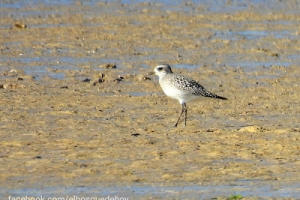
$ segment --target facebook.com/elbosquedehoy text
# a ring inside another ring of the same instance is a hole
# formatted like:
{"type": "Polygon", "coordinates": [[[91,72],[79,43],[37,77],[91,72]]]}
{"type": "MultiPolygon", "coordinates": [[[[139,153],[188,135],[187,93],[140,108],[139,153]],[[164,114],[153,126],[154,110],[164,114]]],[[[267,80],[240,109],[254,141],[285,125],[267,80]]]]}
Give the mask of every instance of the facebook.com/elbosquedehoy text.
{"type": "Polygon", "coordinates": [[[103,197],[97,196],[85,196],[87,197],[74,195],[66,196],[55,196],[51,197],[47,196],[35,196],[37,197],[29,196],[14,196],[10,195],[9,197],[8,195],[8,200],[129,200],[129,197],[115,196],[107,196],[103,197]]]}

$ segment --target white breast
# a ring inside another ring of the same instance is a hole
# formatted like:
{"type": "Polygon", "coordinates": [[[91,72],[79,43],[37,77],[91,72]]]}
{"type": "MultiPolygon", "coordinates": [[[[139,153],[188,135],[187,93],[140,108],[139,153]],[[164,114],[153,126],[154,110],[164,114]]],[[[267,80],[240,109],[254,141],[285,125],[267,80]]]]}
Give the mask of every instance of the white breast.
{"type": "Polygon", "coordinates": [[[166,95],[172,98],[176,99],[182,104],[183,102],[187,102],[192,101],[198,98],[199,96],[194,95],[186,91],[181,90],[172,86],[166,84],[162,84],[161,86],[166,95]]]}

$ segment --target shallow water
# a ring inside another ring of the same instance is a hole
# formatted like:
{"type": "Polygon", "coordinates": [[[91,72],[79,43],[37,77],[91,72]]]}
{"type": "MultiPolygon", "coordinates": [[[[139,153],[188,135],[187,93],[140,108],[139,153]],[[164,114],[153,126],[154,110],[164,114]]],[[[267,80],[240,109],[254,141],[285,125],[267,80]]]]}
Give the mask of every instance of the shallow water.
{"type": "Polygon", "coordinates": [[[104,197],[122,197],[131,199],[134,198],[148,198],[171,199],[175,198],[178,199],[182,198],[189,199],[209,199],[221,197],[228,197],[237,194],[241,195],[244,197],[259,196],[262,198],[270,198],[274,197],[279,198],[292,198],[299,197],[300,189],[299,183],[288,185],[264,181],[251,181],[239,181],[231,183],[228,185],[192,185],[188,186],[184,185],[180,186],[174,186],[138,185],[134,184],[130,186],[116,186],[94,187],[86,187],[82,186],[74,187],[65,187],[47,188],[39,189],[35,188],[13,189],[10,190],[0,189],[1,193],[0,197],[3,198],[10,196],[15,197],[20,197],[27,196],[38,197],[43,196],[44,198],[53,197],[70,197],[74,196],[83,197],[95,197],[99,198],[104,197]]]}
{"type": "MultiPolygon", "coordinates": [[[[123,63],[141,63],[138,67],[143,67],[144,63],[148,63],[154,60],[177,60],[171,53],[159,54],[160,49],[151,47],[143,46],[136,50],[142,55],[135,57],[130,54],[117,58],[115,56],[103,58],[97,58],[97,55],[105,51],[104,49],[92,50],[85,50],[85,56],[77,57],[71,56],[76,51],[81,51],[78,49],[70,48],[49,48],[39,57],[32,56],[36,50],[33,48],[23,48],[18,57],[12,57],[2,56],[3,67],[8,67],[11,62],[17,63],[17,67],[23,69],[27,75],[31,76],[40,77],[39,80],[43,77],[48,76],[55,79],[63,79],[66,77],[65,70],[78,70],[80,65],[88,65],[93,69],[97,69],[99,63],[114,63],[120,66],[123,63]],[[52,70],[60,70],[60,74],[54,74],[52,70]]],[[[292,20],[260,21],[252,20],[254,21],[247,21],[235,22],[235,27],[252,27],[248,30],[231,30],[232,22],[228,22],[224,21],[220,23],[223,28],[219,30],[212,30],[214,34],[212,39],[223,41],[221,40],[229,41],[229,44],[238,40],[245,40],[249,43],[259,43],[262,39],[272,37],[276,39],[281,39],[288,38],[291,40],[298,38],[298,30],[295,25],[299,22],[292,20]],[[260,27],[267,25],[274,27],[271,31],[260,27]]],[[[59,24],[47,23],[47,18],[52,15],[62,15],[61,11],[56,11],[55,6],[64,5],[70,5],[72,8],[77,9],[73,1],[45,1],[41,2],[32,0],[25,4],[21,1],[17,2],[2,2],[2,8],[16,9],[30,7],[29,11],[18,11],[13,15],[20,16],[16,18],[29,17],[25,14],[30,14],[31,19],[38,17],[46,20],[46,23],[30,25],[30,28],[40,28],[45,29],[66,26],[75,26],[71,24],[59,24]],[[53,6],[49,13],[44,11],[39,12],[34,9],[35,6],[42,6],[44,5],[53,6]]],[[[298,56],[294,54],[279,54],[280,60],[275,58],[271,60],[259,61],[253,62],[253,60],[241,60],[244,54],[236,52],[229,52],[220,56],[216,63],[216,55],[207,56],[204,64],[212,66],[217,68],[224,65],[234,67],[240,67],[246,70],[250,68],[258,71],[260,66],[288,66],[297,64],[299,60],[298,56]]],[[[208,10],[205,12],[217,12],[221,10],[224,12],[239,12],[241,8],[246,10],[250,7],[255,7],[257,11],[262,11],[264,6],[269,4],[264,1],[246,1],[233,2],[221,1],[214,2],[208,1],[191,1],[191,5],[204,6],[208,10]]],[[[183,6],[182,1],[169,1],[151,1],[156,8],[163,10],[168,9],[169,6],[179,9],[186,8],[193,10],[190,5],[183,6]]],[[[83,5],[87,7],[86,12],[92,14],[96,8],[101,8],[101,4],[97,1],[83,1],[83,5]]],[[[125,12],[130,10],[130,6],[137,5],[135,4],[148,1],[132,1],[116,1],[111,7],[115,7],[119,8],[120,3],[128,6],[123,8],[125,12]]],[[[268,12],[274,12],[278,9],[282,9],[282,6],[287,6],[290,14],[293,10],[289,3],[285,4],[271,1],[272,7],[268,8],[268,12]]],[[[15,51],[13,49],[20,49],[23,43],[16,42],[3,44],[9,47],[5,52],[15,51]]],[[[177,68],[197,68],[204,63],[193,63],[191,64],[178,64],[174,66],[177,68]]],[[[197,51],[192,50],[180,50],[182,54],[179,51],[178,55],[185,57],[189,54],[197,54],[197,51]]],[[[92,23],[98,27],[104,25],[87,20],[82,25],[87,27],[92,23]]],[[[35,45],[46,45],[43,41],[37,41],[35,45]]],[[[195,39],[194,36],[184,36],[188,39],[195,39]]],[[[150,71],[154,67],[146,65],[150,71]]],[[[144,24],[136,24],[136,26],[141,26],[144,24]]],[[[194,12],[194,14],[199,14],[199,12],[194,12]]]]}

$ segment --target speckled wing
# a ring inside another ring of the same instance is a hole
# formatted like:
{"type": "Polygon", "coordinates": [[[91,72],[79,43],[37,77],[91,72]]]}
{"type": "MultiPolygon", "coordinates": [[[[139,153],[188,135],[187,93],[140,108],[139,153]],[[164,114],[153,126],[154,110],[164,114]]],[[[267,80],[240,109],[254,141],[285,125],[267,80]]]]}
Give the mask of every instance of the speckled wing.
{"type": "Polygon", "coordinates": [[[184,91],[185,91],[194,95],[207,97],[223,99],[224,100],[226,100],[226,98],[222,97],[212,93],[207,90],[201,85],[192,79],[184,76],[182,75],[176,75],[172,77],[176,80],[172,83],[177,84],[175,85],[174,86],[179,88],[184,91]]]}

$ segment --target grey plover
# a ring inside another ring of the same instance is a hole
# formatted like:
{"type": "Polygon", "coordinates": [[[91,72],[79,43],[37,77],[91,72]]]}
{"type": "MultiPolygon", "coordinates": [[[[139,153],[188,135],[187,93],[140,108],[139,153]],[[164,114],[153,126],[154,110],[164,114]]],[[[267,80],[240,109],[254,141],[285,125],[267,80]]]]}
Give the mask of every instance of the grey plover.
{"type": "Polygon", "coordinates": [[[227,98],[219,96],[208,91],[201,85],[192,79],[188,77],[178,74],[173,73],[171,67],[167,64],[160,64],[154,68],[155,74],[159,76],[159,83],[161,87],[166,95],[172,98],[177,99],[182,106],[181,112],[174,126],[177,127],[179,120],[184,112],[184,126],[186,126],[187,114],[187,108],[186,103],[196,99],[200,97],[207,97],[219,99],[223,100],[227,100],[227,98]]]}

